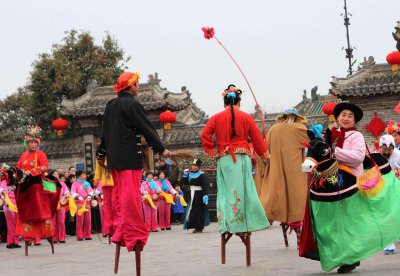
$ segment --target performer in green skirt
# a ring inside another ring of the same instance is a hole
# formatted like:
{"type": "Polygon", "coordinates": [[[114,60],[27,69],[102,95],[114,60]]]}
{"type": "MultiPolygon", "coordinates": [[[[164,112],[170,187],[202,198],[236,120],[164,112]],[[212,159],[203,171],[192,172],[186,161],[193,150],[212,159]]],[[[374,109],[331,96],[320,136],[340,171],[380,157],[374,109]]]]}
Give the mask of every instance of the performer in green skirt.
{"type": "Polygon", "coordinates": [[[235,164],[230,155],[223,156],[218,161],[217,182],[218,186],[217,197],[217,212],[219,228],[218,229],[220,233],[228,232],[232,233],[251,232],[266,228],[269,224],[266,218],[265,212],[258,197],[251,171],[251,158],[245,154],[235,154],[236,160],[235,164]]]}
{"type": "Polygon", "coordinates": [[[227,89],[223,92],[223,97],[225,110],[211,117],[204,129],[202,133],[202,141],[204,150],[209,157],[218,158],[217,175],[218,194],[217,195],[217,212],[219,227],[219,231],[222,235],[222,263],[224,263],[224,247],[226,243],[233,234],[237,234],[245,244],[247,251],[247,265],[250,265],[250,236],[251,232],[263,229],[270,226],[257,194],[252,174],[251,156],[253,150],[267,162],[268,160],[267,148],[260,131],[251,115],[240,110],[240,104],[242,91],[238,89],[233,85],[229,85],[227,89]],[[249,140],[251,140],[253,147],[250,146],[249,140]],[[215,145],[213,137],[215,137],[216,145],[215,145]]]}

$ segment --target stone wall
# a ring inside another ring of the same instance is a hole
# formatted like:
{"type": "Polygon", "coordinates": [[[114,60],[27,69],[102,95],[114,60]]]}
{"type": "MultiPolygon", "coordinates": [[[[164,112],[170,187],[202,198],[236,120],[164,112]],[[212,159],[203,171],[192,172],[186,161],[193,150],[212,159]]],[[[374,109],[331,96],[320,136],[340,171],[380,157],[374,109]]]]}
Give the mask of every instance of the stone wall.
{"type": "Polygon", "coordinates": [[[73,166],[76,167],[76,164],[80,163],[84,163],[84,160],[83,155],[81,156],[70,157],[64,158],[59,158],[55,159],[49,158],[49,168],[53,169],[57,169],[61,168],[65,171],[67,171],[69,167],[73,166]]]}

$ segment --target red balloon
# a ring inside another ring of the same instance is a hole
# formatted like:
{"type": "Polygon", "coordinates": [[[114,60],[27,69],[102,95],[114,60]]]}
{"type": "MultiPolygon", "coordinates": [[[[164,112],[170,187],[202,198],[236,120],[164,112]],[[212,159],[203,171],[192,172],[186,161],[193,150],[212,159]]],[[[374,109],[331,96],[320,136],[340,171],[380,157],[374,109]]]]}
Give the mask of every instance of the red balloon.
{"type": "Polygon", "coordinates": [[[210,39],[214,37],[214,28],[210,27],[203,27],[202,30],[204,32],[204,36],[206,39],[210,39]]]}

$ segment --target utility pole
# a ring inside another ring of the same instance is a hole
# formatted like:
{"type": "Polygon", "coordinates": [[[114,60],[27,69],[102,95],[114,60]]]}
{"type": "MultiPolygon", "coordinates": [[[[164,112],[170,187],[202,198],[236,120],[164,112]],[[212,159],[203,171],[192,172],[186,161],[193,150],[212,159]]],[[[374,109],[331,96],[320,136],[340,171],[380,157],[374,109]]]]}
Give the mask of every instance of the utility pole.
{"type": "Polygon", "coordinates": [[[344,24],[346,28],[347,48],[345,49],[346,53],[346,59],[348,59],[349,63],[348,74],[349,72],[348,76],[352,75],[353,71],[353,68],[352,68],[356,61],[355,59],[352,63],[353,53],[352,55],[353,51],[356,48],[351,47],[350,40],[349,29],[350,21],[349,14],[350,16],[352,15],[348,13],[347,9],[347,5],[346,0],[344,0],[344,11],[345,9],[344,18],[344,24]]]}

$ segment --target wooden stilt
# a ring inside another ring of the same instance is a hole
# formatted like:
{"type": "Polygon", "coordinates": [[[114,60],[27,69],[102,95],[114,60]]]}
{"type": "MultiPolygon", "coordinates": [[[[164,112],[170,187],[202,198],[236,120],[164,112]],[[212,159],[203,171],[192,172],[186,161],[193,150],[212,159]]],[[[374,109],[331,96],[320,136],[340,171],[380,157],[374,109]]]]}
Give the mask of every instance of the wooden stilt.
{"type": "Polygon", "coordinates": [[[114,268],[114,274],[117,274],[118,272],[119,260],[120,254],[120,250],[121,246],[120,243],[116,243],[115,261],[114,268]]]}
{"type": "Polygon", "coordinates": [[[28,256],[28,248],[29,242],[27,241],[25,241],[25,256],[28,256]]]}
{"type": "Polygon", "coordinates": [[[246,265],[249,266],[251,265],[251,244],[250,240],[251,232],[244,232],[237,235],[240,237],[246,248],[246,265]]]}
{"type": "Polygon", "coordinates": [[[135,247],[135,254],[136,270],[136,275],[139,276],[141,275],[141,251],[143,250],[141,244],[142,243],[137,243],[135,247]]]}
{"type": "Polygon", "coordinates": [[[108,235],[108,242],[110,246],[111,244],[111,235],[108,235]]]}
{"type": "Polygon", "coordinates": [[[288,232],[289,226],[287,224],[281,223],[281,225],[283,233],[285,245],[287,247],[289,247],[288,239],[287,234],[287,230],[288,232]]]}
{"type": "Polygon", "coordinates": [[[301,236],[301,227],[298,227],[293,229],[295,231],[297,238],[297,249],[299,249],[301,236]]]}
{"type": "Polygon", "coordinates": [[[226,258],[225,259],[226,253],[226,245],[229,240],[232,236],[232,233],[226,232],[222,234],[221,235],[221,263],[224,264],[225,264],[226,258]]]}
{"type": "Polygon", "coordinates": [[[47,240],[50,244],[51,246],[52,254],[54,254],[54,250],[53,237],[49,237],[48,239],[47,237],[47,240]]]}

